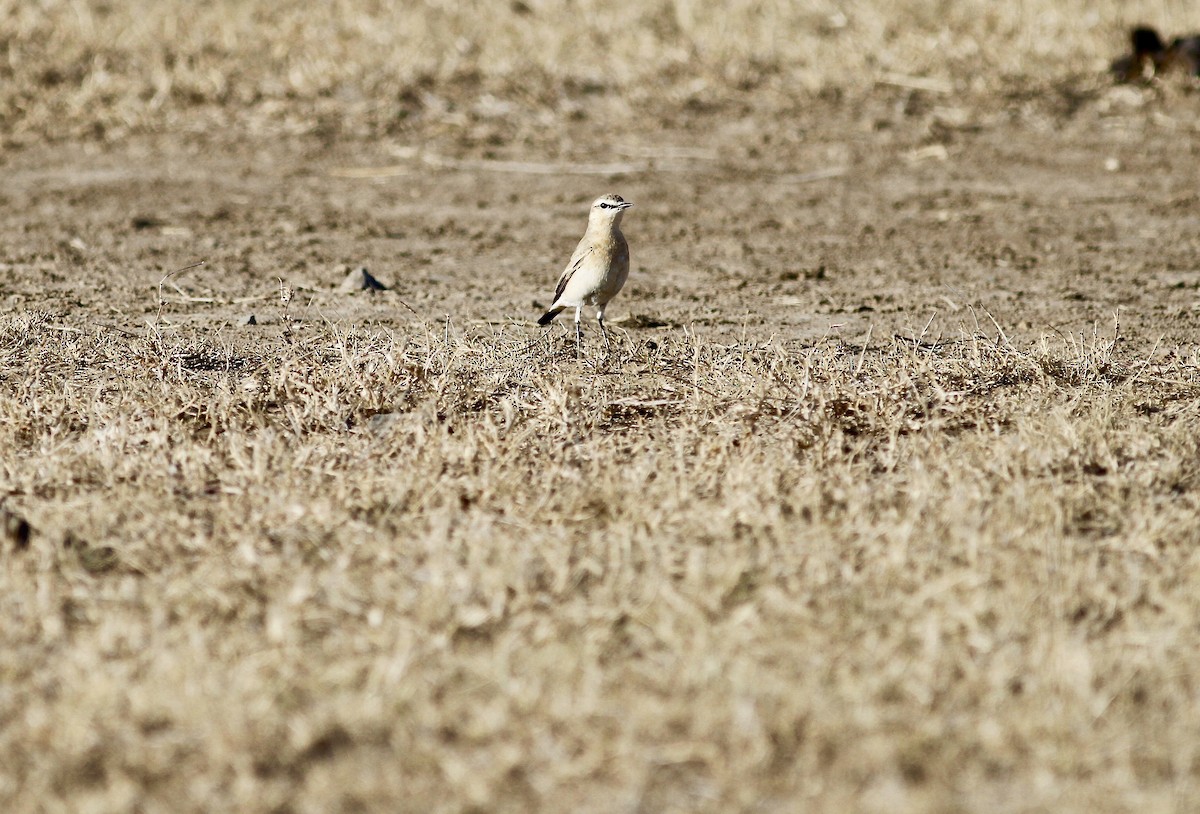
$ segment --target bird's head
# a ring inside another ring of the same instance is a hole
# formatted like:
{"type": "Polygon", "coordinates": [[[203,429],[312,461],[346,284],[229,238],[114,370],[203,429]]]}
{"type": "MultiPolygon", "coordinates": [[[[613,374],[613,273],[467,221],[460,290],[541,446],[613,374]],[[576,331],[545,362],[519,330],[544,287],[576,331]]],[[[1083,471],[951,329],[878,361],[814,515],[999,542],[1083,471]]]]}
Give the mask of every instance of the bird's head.
{"type": "Polygon", "coordinates": [[[1156,29],[1146,26],[1140,26],[1133,29],[1131,33],[1131,42],[1133,50],[1135,56],[1158,54],[1166,50],[1166,46],[1156,29]]]}
{"type": "Polygon", "coordinates": [[[608,194],[597,199],[592,205],[588,219],[592,223],[619,223],[624,210],[634,205],[630,202],[626,201],[620,196],[615,194],[608,194]]]}

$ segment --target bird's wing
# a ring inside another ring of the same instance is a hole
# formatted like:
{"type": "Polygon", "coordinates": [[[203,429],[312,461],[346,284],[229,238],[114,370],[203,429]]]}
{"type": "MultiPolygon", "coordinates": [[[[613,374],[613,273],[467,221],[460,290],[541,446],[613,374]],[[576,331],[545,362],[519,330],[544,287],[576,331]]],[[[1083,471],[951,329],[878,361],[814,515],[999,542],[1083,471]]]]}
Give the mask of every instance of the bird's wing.
{"type": "Polygon", "coordinates": [[[594,246],[581,241],[572,257],[570,262],[560,277],[555,291],[554,300],[557,301],[562,295],[574,274],[582,264],[587,257],[595,250],[594,246]]]}

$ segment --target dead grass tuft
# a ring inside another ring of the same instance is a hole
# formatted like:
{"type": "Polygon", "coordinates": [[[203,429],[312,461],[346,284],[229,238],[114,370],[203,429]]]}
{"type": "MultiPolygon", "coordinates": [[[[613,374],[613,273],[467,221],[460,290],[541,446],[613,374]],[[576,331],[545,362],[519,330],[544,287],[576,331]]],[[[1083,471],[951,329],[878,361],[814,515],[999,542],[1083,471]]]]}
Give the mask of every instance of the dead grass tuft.
{"type": "MultiPolygon", "coordinates": [[[[910,809],[1006,810],[1006,794],[1080,808],[1102,776],[1162,784],[1194,741],[1185,665],[1195,649],[1194,514],[1198,491],[1194,371],[1120,357],[1110,336],[1022,346],[975,334],[917,345],[900,339],[870,345],[712,342],[691,331],[621,339],[613,355],[574,360],[569,341],[508,326],[480,334],[451,324],[399,334],[327,327],[246,347],[65,327],[46,313],[4,317],[0,361],[0,494],[36,531],[27,549],[5,546],[0,586],[5,605],[0,675],[24,692],[0,695],[9,810],[87,797],[108,808],[156,800],[180,810],[370,807],[732,810],[804,797],[823,810],[884,799],[910,809]]],[[[1111,780],[1109,810],[1141,798],[1133,785],[1111,780]]]]}
{"type": "MultiPolygon", "coordinates": [[[[509,137],[530,137],[548,121],[585,117],[619,119],[669,107],[708,109],[732,92],[766,90],[783,104],[819,91],[859,90],[900,77],[932,77],[933,87],[964,91],[993,90],[1009,79],[1100,73],[1125,44],[1128,27],[1148,16],[1115,3],[946,4],[919,0],[790,3],[759,0],[720,3],[691,0],[620,6],[596,2],[416,3],[337,2],[316,8],[304,3],[93,2],[66,0],[37,3],[0,1],[0,39],[8,56],[0,66],[0,133],[17,144],[48,138],[119,138],[143,131],[217,135],[232,124],[242,135],[365,135],[510,123],[509,137]]],[[[1158,3],[1149,20],[1167,31],[1182,31],[1194,24],[1187,3],[1158,3]]]]}

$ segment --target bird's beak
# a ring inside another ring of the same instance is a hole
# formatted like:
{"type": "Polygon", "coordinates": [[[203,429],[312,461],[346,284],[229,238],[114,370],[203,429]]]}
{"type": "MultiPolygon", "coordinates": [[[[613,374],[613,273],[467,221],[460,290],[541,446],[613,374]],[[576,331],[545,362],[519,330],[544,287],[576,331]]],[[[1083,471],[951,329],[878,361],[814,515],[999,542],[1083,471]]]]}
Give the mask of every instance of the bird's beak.
{"type": "Polygon", "coordinates": [[[620,210],[623,211],[635,205],[631,202],[626,201],[620,204],[620,210]]]}

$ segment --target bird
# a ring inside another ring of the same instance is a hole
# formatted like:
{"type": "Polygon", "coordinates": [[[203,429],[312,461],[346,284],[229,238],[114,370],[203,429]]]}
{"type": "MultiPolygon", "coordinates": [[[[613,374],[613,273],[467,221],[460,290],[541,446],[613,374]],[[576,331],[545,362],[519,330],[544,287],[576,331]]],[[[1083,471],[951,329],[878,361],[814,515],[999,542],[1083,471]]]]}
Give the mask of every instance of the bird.
{"type": "Polygon", "coordinates": [[[1166,53],[1167,48],[1156,29],[1148,26],[1138,26],[1130,32],[1131,53],[1112,63],[1111,70],[1119,81],[1132,82],[1152,76],[1156,71],[1166,53]]]}
{"type": "Polygon", "coordinates": [[[629,246],[620,228],[623,212],[634,205],[617,194],[606,194],[595,200],[590,209],[587,228],[557,284],[552,304],[538,321],[538,325],[548,325],[560,312],[569,307],[575,307],[575,326],[577,350],[582,345],[581,313],[584,306],[593,306],[597,308],[596,316],[607,348],[610,342],[604,324],[604,312],[607,305],[625,284],[629,270],[629,246]]]}
{"type": "Polygon", "coordinates": [[[1133,29],[1130,35],[1132,53],[1117,60],[1112,64],[1112,71],[1119,81],[1133,82],[1171,73],[1180,73],[1192,76],[1200,75],[1200,36],[1195,35],[1176,37],[1168,46],[1154,27],[1140,26],[1133,29]]]}

